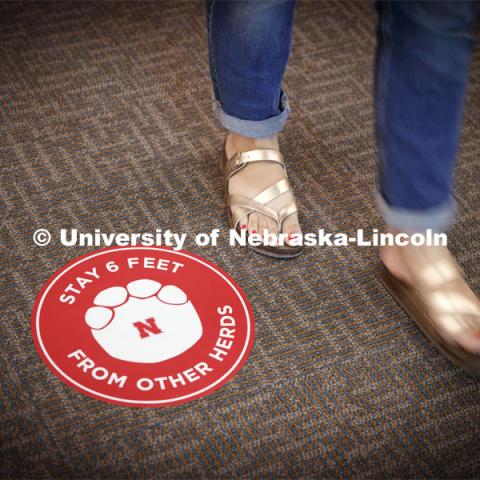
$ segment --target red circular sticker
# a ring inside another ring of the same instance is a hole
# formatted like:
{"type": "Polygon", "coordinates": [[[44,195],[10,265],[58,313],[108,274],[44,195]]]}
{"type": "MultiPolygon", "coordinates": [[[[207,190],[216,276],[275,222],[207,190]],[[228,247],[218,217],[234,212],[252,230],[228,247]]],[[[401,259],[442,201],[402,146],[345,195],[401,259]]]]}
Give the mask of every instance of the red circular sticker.
{"type": "Polygon", "coordinates": [[[254,338],[254,322],[251,307],[240,287],[220,268],[198,256],[182,251],[156,247],[115,247],[97,251],[75,259],[55,273],[43,287],[35,302],[32,315],[32,333],[37,350],[48,367],[62,380],[86,395],[111,403],[140,407],[156,407],[180,404],[206,395],[223,385],[240,369],[250,353],[254,338]]]}

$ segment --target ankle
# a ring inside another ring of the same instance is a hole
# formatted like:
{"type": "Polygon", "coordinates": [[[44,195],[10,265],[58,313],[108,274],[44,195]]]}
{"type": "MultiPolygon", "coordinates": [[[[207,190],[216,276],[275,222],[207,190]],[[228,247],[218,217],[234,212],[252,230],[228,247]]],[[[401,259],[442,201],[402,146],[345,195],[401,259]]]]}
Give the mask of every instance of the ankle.
{"type": "Polygon", "coordinates": [[[229,132],[226,141],[226,153],[229,158],[239,151],[245,151],[263,148],[279,149],[278,136],[274,135],[270,137],[256,138],[243,136],[233,132],[229,132]]]}
{"type": "MultiPolygon", "coordinates": [[[[388,270],[394,275],[401,280],[411,284],[415,282],[416,273],[424,268],[422,267],[430,266],[438,262],[450,262],[452,266],[457,264],[446,247],[442,246],[428,246],[424,245],[420,246],[407,245],[403,246],[396,245],[380,247],[380,258],[388,270]]],[[[393,228],[391,233],[396,234],[401,233],[393,228]]]]}
{"type": "Polygon", "coordinates": [[[390,273],[397,278],[409,284],[413,283],[413,279],[402,257],[401,251],[399,249],[402,247],[394,246],[386,246],[380,248],[380,257],[381,261],[390,273]]]}
{"type": "MultiPolygon", "coordinates": [[[[413,247],[394,245],[380,247],[380,259],[390,273],[407,284],[411,284],[414,282],[414,278],[408,263],[408,252],[405,250],[413,247]]],[[[393,228],[388,230],[395,235],[402,232],[393,228]]]]}

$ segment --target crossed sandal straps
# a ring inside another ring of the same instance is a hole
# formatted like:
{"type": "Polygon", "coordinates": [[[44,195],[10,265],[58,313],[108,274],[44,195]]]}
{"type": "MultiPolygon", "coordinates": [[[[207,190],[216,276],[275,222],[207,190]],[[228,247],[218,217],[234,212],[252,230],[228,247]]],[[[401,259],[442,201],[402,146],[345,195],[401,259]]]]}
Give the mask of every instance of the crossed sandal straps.
{"type": "MultiPolygon", "coordinates": [[[[286,172],[283,156],[279,151],[272,149],[257,149],[243,152],[238,152],[228,159],[225,151],[224,166],[226,188],[227,206],[231,228],[240,231],[240,223],[247,220],[248,215],[254,212],[267,216],[276,222],[280,234],[285,220],[298,211],[294,200],[279,210],[272,208],[271,203],[280,196],[292,190],[286,172]],[[271,162],[279,164],[283,167],[285,173],[284,177],[257,194],[252,198],[241,195],[228,193],[228,181],[251,162],[271,162]]],[[[298,256],[304,249],[300,246],[283,245],[273,246],[264,245],[256,246],[248,245],[251,249],[268,256],[279,258],[292,258],[298,256]]]]}
{"type": "Polygon", "coordinates": [[[480,375],[480,353],[474,353],[466,349],[456,341],[459,337],[476,339],[480,339],[480,301],[469,288],[466,292],[463,280],[464,276],[462,271],[452,262],[445,260],[429,266],[425,266],[417,273],[418,283],[416,287],[410,286],[395,277],[384,267],[383,274],[383,280],[387,288],[394,297],[416,322],[426,335],[442,353],[454,363],[475,373],[480,375]]]}

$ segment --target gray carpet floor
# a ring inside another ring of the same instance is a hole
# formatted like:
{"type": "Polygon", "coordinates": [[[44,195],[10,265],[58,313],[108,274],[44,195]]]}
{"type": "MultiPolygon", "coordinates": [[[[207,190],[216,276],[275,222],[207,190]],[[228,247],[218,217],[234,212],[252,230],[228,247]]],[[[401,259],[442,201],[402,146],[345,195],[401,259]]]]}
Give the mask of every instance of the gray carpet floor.
{"type": "MultiPolygon", "coordinates": [[[[257,337],[249,360],[233,380],[212,395],[188,404],[168,409],[135,409],[106,404],[84,396],[60,382],[40,361],[30,336],[30,313],[35,296],[53,271],[90,248],[66,248],[53,241],[47,248],[35,247],[30,236],[38,228],[142,232],[160,228],[192,234],[218,227],[227,228],[220,163],[223,132],[212,116],[203,3],[169,2],[139,3],[0,3],[0,25],[1,293],[1,478],[223,478],[240,477],[471,478],[480,476],[480,381],[450,364],[429,344],[410,319],[385,292],[379,280],[376,251],[366,248],[308,248],[303,256],[290,262],[275,261],[239,248],[201,248],[190,242],[185,248],[215,262],[235,278],[249,298],[256,316],[257,337]]],[[[297,11],[293,50],[285,81],[292,103],[292,115],[281,140],[301,212],[304,231],[327,230],[353,232],[358,228],[383,226],[372,199],[376,188],[376,152],[373,139],[372,78],[375,15],[370,2],[302,2],[297,11]]],[[[451,248],[466,271],[473,288],[480,293],[480,135],[480,49],[475,49],[457,177],[458,218],[450,236],[451,248]]]]}

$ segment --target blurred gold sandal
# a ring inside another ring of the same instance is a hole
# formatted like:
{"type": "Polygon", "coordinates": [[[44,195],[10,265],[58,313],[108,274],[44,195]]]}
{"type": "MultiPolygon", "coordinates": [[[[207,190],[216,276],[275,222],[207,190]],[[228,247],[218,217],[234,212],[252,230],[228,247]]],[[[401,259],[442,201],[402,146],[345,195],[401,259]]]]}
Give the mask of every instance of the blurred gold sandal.
{"type": "MultiPolygon", "coordinates": [[[[285,193],[292,190],[286,172],[283,156],[279,151],[272,149],[258,149],[242,152],[238,152],[229,159],[224,148],[224,167],[227,208],[229,217],[230,227],[240,233],[240,222],[248,217],[249,213],[256,212],[272,219],[277,223],[278,233],[282,233],[282,226],[285,219],[298,211],[294,200],[279,211],[269,207],[269,203],[285,193]],[[241,195],[233,195],[228,192],[228,180],[251,162],[274,162],[280,164],[284,168],[285,176],[256,195],[252,198],[241,195]]],[[[272,257],[286,259],[296,257],[302,253],[304,247],[287,245],[281,246],[252,246],[247,244],[253,251],[272,257]]]]}
{"type": "Polygon", "coordinates": [[[480,340],[480,302],[473,292],[466,293],[463,284],[459,286],[459,280],[463,275],[459,268],[446,261],[424,268],[418,273],[421,285],[416,288],[405,283],[390,273],[382,263],[382,280],[387,289],[403,308],[414,320],[427,337],[451,362],[476,374],[480,374],[480,353],[476,354],[468,351],[455,341],[455,336],[461,334],[468,334],[480,340]]]}

